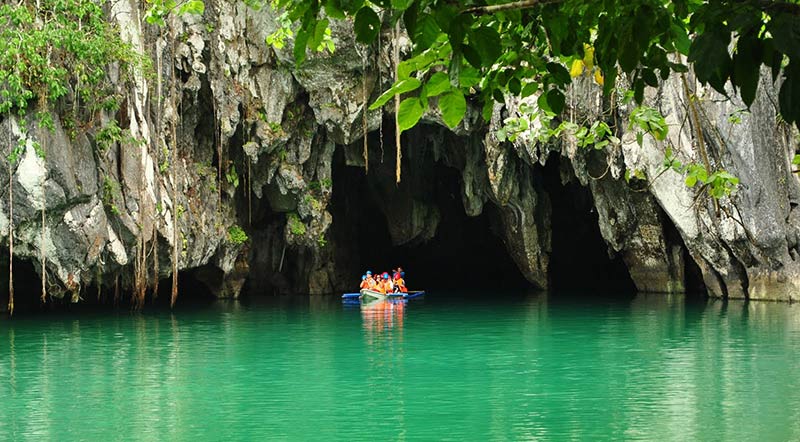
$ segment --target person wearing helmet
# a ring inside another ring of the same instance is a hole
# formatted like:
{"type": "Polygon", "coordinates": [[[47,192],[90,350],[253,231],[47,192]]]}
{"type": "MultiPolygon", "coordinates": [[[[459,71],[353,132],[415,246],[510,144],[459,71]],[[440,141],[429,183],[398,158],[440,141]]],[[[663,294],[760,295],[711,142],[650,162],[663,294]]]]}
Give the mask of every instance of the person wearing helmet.
{"type": "Polygon", "coordinates": [[[394,289],[395,293],[407,293],[408,291],[405,285],[405,282],[403,276],[404,272],[399,272],[397,276],[394,281],[394,289]]]}
{"type": "Polygon", "coordinates": [[[369,283],[367,279],[367,275],[362,275],[360,287],[360,289],[364,289],[369,287],[369,283]]]}
{"type": "Polygon", "coordinates": [[[383,293],[393,293],[394,288],[391,280],[387,271],[382,274],[382,278],[383,282],[382,283],[383,293]]]}

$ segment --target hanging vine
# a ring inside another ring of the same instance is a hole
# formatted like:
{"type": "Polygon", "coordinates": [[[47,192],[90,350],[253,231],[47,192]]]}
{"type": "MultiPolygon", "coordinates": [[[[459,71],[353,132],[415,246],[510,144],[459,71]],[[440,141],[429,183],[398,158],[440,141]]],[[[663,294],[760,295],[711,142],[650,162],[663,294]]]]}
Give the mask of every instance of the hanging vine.
{"type": "Polygon", "coordinates": [[[368,133],[368,120],[367,116],[368,108],[367,81],[367,63],[369,48],[366,46],[365,51],[362,55],[362,103],[363,108],[362,113],[363,148],[363,156],[365,164],[365,173],[368,174],[369,168],[368,133]]]}
{"type": "MultiPolygon", "coordinates": [[[[400,95],[396,94],[394,97],[395,127],[396,159],[396,184],[399,184],[401,180],[401,132],[399,116],[400,114],[400,95]]],[[[397,20],[393,34],[393,59],[395,75],[395,81],[398,81],[399,77],[398,67],[400,63],[399,56],[399,46],[400,22],[397,20]]]]}
{"type": "MultiPolygon", "coordinates": [[[[178,294],[178,253],[179,233],[178,188],[179,184],[177,171],[178,153],[178,148],[176,122],[177,115],[171,120],[171,140],[173,145],[172,154],[172,159],[170,164],[173,188],[172,202],[173,208],[173,231],[172,270],[172,283],[170,303],[170,307],[173,308],[177,300],[178,294]]],[[[176,80],[177,74],[173,63],[172,72],[170,97],[171,95],[173,113],[177,111],[179,103],[176,90],[176,80]]],[[[174,28],[173,27],[172,36],[172,52],[170,55],[172,61],[176,55],[174,28]]]]}

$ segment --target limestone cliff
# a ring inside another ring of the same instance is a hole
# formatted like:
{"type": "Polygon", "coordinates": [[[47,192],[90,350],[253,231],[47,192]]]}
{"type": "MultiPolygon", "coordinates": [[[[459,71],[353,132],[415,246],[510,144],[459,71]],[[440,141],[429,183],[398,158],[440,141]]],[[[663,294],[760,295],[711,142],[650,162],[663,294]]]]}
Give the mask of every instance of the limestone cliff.
{"type": "MultiPolygon", "coordinates": [[[[365,107],[392,83],[391,45],[407,52],[409,42],[386,31],[372,48],[356,43],[348,23],[333,22],[334,53],[312,53],[301,67],[295,66],[289,49],[275,50],[264,41],[277,27],[274,12],[231,1],[207,1],[205,16],[172,16],[164,29],[143,23],[144,1],[114,0],[108,10],[125,40],[152,59],[153,72],[138,71],[117,86],[125,99],[118,112],[100,111],[94,126],[73,128],[54,111],[55,129],[40,129],[32,116],[25,136],[16,118],[0,120],[3,156],[21,141],[27,145],[23,157],[13,169],[13,220],[9,218],[8,187],[0,188],[0,234],[7,245],[10,222],[15,225],[15,257],[47,275],[50,297],[87,298],[90,285],[103,293],[134,289],[136,269],[144,272],[149,285],[170,276],[173,251],[177,246],[177,269],[190,272],[220,297],[237,297],[246,280],[253,292],[328,293],[347,287],[359,271],[352,256],[359,253],[345,208],[332,208],[334,157],[343,154],[343,165],[365,167],[364,135],[366,131],[370,169],[365,179],[395,245],[424,243],[436,235],[443,213],[430,196],[435,163],[459,171],[462,204],[467,216],[478,216],[491,207],[508,254],[531,285],[547,289],[552,248],[552,200],[565,196],[552,194],[542,182],[543,167],[551,158],[560,158],[560,180],[581,185],[588,192],[608,254],[621,257],[637,289],[647,292],[680,292],[686,289],[687,269],[697,267],[711,296],[795,301],[800,291],[798,180],[789,163],[797,147],[794,133],[777,119],[775,89],[765,76],[750,112],[737,113],[744,105],[688,82],[700,109],[700,128],[710,149],[712,163],[741,178],[739,193],[716,203],[683,184],[684,176],[663,167],[664,151],[670,146],[683,161],[698,159],[695,119],[687,118],[688,98],[680,77],[673,77],[648,92],[647,102],[665,115],[671,127],[666,141],[645,137],[641,147],[626,123],[631,106],[617,106],[610,115],[600,89],[588,79],[577,81],[568,97],[568,120],[613,119],[621,143],[598,150],[580,149],[569,135],[542,143],[525,133],[508,143],[495,135],[505,119],[520,114],[520,101],[508,97],[487,125],[473,108],[458,128],[449,131],[434,112],[425,115],[421,124],[403,136],[403,181],[395,185],[391,106],[371,112],[365,107]],[[98,134],[109,121],[116,121],[129,136],[104,146],[98,134]],[[231,238],[232,227],[241,226],[250,236],[245,244],[231,238]],[[45,146],[46,156],[35,155],[34,141],[45,146]],[[637,173],[647,179],[626,180],[626,171],[637,173]],[[45,270],[39,265],[42,250],[47,258],[45,270]]],[[[0,177],[8,177],[9,165],[0,161],[0,177]]]]}

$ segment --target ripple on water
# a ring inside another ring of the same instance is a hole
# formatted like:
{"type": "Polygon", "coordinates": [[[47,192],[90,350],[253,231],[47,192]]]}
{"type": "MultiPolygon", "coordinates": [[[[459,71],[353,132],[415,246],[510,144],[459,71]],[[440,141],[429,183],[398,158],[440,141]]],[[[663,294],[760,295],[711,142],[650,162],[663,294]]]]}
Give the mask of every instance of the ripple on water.
{"type": "Polygon", "coordinates": [[[431,294],[428,299],[360,308],[341,307],[336,300],[243,306],[223,303],[206,310],[166,314],[35,318],[0,322],[0,439],[177,440],[261,439],[320,440],[433,439],[438,440],[599,439],[664,440],[749,439],[800,440],[800,311],[796,305],[761,303],[684,302],[682,298],[647,296],[619,302],[526,297],[499,302],[431,294]]]}

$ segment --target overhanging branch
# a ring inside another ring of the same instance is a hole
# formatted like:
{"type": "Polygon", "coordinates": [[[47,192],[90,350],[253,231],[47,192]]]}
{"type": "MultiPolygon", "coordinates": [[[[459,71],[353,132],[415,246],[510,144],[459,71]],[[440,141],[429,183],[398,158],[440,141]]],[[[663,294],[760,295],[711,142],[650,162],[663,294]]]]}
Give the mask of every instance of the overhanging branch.
{"type": "Polygon", "coordinates": [[[563,0],[523,0],[519,1],[495,5],[477,6],[465,9],[461,12],[478,15],[490,14],[510,10],[516,10],[525,9],[548,4],[561,2],[563,0]]]}

